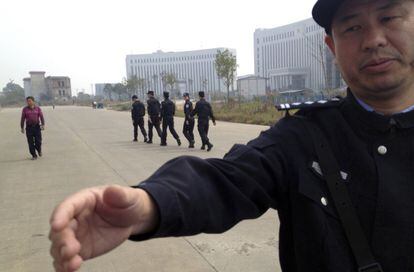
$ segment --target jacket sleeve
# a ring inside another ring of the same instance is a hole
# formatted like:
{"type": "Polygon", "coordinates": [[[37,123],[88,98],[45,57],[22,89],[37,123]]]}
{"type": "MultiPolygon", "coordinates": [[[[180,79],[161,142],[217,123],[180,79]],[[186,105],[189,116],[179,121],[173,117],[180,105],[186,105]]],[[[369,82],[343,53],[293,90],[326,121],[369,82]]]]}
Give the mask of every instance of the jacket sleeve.
{"type": "Polygon", "coordinates": [[[200,104],[196,103],[194,110],[191,111],[191,116],[193,117],[198,114],[199,106],[199,105],[200,104]]]}
{"type": "Polygon", "coordinates": [[[131,236],[130,239],[136,241],[159,237],[195,235],[201,233],[221,233],[229,229],[242,220],[256,218],[260,216],[270,208],[277,208],[279,196],[285,191],[283,184],[285,173],[284,158],[280,148],[272,137],[272,133],[268,131],[246,145],[236,145],[221,159],[202,159],[194,157],[179,157],[168,162],[145,181],[134,187],[143,189],[151,195],[157,205],[160,216],[160,222],[156,231],[148,234],[131,236]]]}
{"type": "Polygon", "coordinates": [[[209,104],[210,117],[214,123],[216,121],[215,118],[215,116],[214,116],[211,104],[209,104]]]}

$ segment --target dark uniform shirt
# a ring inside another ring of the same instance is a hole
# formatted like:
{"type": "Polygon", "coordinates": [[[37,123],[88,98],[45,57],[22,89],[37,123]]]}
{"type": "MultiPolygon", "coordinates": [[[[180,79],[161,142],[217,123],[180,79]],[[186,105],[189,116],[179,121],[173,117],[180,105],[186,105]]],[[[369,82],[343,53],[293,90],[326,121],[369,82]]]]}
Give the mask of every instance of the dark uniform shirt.
{"type": "Polygon", "coordinates": [[[184,109],[185,119],[192,119],[193,105],[191,101],[189,100],[187,100],[184,105],[184,109]]]}
{"type": "Polygon", "coordinates": [[[159,116],[160,114],[160,104],[158,100],[156,98],[152,97],[147,100],[147,107],[148,115],[151,116],[159,116]]]}
{"type": "Polygon", "coordinates": [[[205,100],[206,99],[202,99],[197,102],[194,110],[192,114],[193,116],[198,115],[198,118],[201,119],[205,119],[209,120],[210,117],[214,123],[215,121],[215,117],[214,117],[212,109],[210,103],[205,100]]]}
{"type": "Polygon", "coordinates": [[[175,115],[175,105],[171,100],[167,99],[167,100],[162,101],[161,106],[161,117],[171,117],[175,115]]]}
{"type": "MultiPolygon", "coordinates": [[[[286,117],[246,145],[236,145],[221,159],[203,159],[192,157],[175,158],[163,166],[148,179],[137,186],[145,190],[152,196],[159,208],[160,222],[158,229],[153,233],[130,237],[133,241],[157,237],[192,235],[200,233],[222,233],[244,219],[258,218],[270,208],[277,209],[280,221],[279,255],[282,271],[318,271],[353,272],[357,271],[355,262],[323,177],[314,166],[317,159],[312,141],[300,119],[295,117],[286,117]]],[[[376,260],[382,265],[384,272],[405,271],[414,271],[414,111],[387,117],[364,110],[349,92],[347,98],[335,105],[298,111],[297,115],[305,117],[319,126],[327,138],[340,167],[352,201],[376,260]]]]}
{"type": "Polygon", "coordinates": [[[132,104],[131,115],[132,119],[136,120],[137,119],[141,118],[141,117],[145,116],[145,105],[140,101],[136,101],[132,104]]]}

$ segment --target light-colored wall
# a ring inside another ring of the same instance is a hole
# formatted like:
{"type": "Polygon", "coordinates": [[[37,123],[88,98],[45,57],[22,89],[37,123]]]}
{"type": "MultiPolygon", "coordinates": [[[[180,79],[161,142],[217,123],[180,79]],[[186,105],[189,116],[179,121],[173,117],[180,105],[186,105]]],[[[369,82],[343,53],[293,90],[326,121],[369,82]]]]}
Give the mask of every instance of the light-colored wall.
{"type": "Polygon", "coordinates": [[[273,90],[282,90],[291,88],[295,88],[292,76],[294,76],[301,81],[304,79],[305,88],[310,88],[315,90],[319,90],[329,87],[339,87],[341,83],[339,72],[334,64],[332,55],[324,43],[325,34],[324,29],[317,25],[313,19],[307,19],[299,22],[271,29],[257,29],[254,34],[254,50],[255,72],[257,76],[265,77],[269,78],[268,85],[273,90]]]}
{"type": "MultiPolygon", "coordinates": [[[[154,90],[159,96],[164,91],[170,90],[164,87],[161,79],[163,73],[172,73],[180,83],[175,87],[180,87],[180,92],[189,92],[194,96],[200,91],[210,92],[225,91],[225,87],[222,81],[218,78],[215,66],[215,61],[218,50],[223,51],[227,48],[214,48],[214,49],[180,52],[157,52],[152,54],[130,55],[126,56],[126,61],[127,79],[134,75],[139,78],[146,79],[146,89],[154,90]],[[208,84],[202,84],[206,78],[208,84]]],[[[229,49],[235,57],[237,52],[233,49],[229,49]]]]}

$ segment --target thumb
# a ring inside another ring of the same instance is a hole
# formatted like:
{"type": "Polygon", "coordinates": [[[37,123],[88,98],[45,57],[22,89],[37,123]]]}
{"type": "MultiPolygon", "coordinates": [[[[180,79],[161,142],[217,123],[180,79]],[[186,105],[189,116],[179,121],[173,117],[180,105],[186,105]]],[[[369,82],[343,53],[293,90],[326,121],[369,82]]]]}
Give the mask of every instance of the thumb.
{"type": "Polygon", "coordinates": [[[103,201],[105,205],[111,208],[118,209],[126,209],[132,206],[136,203],[136,198],[132,195],[131,190],[130,188],[126,188],[119,186],[113,185],[105,189],[103,196],[103,201]]]}

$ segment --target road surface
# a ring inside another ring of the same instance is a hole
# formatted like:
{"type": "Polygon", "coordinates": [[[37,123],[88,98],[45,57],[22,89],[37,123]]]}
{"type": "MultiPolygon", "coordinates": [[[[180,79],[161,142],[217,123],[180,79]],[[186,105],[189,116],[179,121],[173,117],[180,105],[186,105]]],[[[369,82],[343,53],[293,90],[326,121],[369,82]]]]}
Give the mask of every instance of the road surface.
{"type": "MultiPolygon", "coordinates": [[[[55,205],[68,195],[86,187],[108,184],[131,185],[138,183],[146,178],[165,162],[179,155],[191,155],[204,158],[213,157],[222,157],[234,143],[246,143],[267,127],[218,122],[216,127],[211,127],[210,137],[214,147],[210,153],[199,150],[200,140],[196,132],[197,148],[192,150],[187,149],[187,143],[181,132],[182,119],[176,118],[176,126],[184,145],[179,148],[169,134],[168,147],[163,148],[159,147],[159,139],[155,138],[153,146],[142,143],[142,136],[137,144],[132,142],[132,126],[129,113],[104,110],[95,110],[85,107],[56,107],[56,109],[45,107],[46,129],[43,135],[44,156],[36,161],[31,161],[25,137],[19,130],[20,109],[1,109],[0,117],[0,271],[31,271],[35,272],[53,271],[49,251],[50,242],[47,237],[49,228],[48,219],[55,205]]],[[[242,222],[231,230],[221,235],[207,235],[203,234],[191,237],[157,239],[140,243],[128,242],[106,255],[87,262],[80,271],[112,272],[147,271],[182,272],[188,271],[207,272],[273,272],[280,271],[278,259],[278,232],[279,224],[275,211],[269,211],[259,219],[242,222]]]]}

